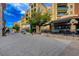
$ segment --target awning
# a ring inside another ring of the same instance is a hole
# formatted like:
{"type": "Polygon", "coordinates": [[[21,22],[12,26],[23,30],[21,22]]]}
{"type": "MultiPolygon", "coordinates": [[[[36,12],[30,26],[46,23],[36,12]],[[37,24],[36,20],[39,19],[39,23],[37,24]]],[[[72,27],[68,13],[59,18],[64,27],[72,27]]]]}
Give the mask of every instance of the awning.
{"type": "Polygon", "coordinates": [[[44,24],[43,25],[43,26],[50,25],[50,21],[51,23],[52,21],[53,20],[49,21],[44,24]]]}
{"type": "Polygon", "coordinates": [[[60,19],[52,22],[55,23],[63,23],[61,22],[65,23],[63,22],[68,22],[72,19],[60,19]]]}
{"type": "Polygon", "coordinates": [[[56,21],[49,22],[52,23],[61,23],[64,22],[62,23],[66,22],[70,22],[70,20],[75,19],[79,19],[79,16],[75,16],[74,15],[67,17],[55,20],[56,21]]]}
{"type": "Polygon", "coordinates": [[[52,25],[56,23],[67,23],[71,21],[73,19],[79,19],[79,16],[75,15],[71,15],[68,17],[69,16],[59,19],[57,19],[53,21],[52,20],[48,22],[47,22],[42,26],[50,25],[51,24],[52,25]]]}

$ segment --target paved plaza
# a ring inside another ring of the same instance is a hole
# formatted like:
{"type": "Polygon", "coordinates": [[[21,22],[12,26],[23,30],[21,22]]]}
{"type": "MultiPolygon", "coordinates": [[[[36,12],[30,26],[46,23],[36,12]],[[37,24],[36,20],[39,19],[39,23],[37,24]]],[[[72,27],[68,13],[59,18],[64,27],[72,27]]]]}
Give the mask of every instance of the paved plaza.
{"type": "Polygon", "coordinates": [[[73,55],[78,55],[79,57],[79,40],[71,41],[73,40],[55,39],[54,37],[50,37],[42,35],[36,34],[32,35],[28,33],[24,35],[20,33],[16,33],[14,34],[10,34],[4,37],[0,36],[0,55],[3,56],[63,56],[61,55],[65,56],[66,54],[66,56],[73,55]]]}

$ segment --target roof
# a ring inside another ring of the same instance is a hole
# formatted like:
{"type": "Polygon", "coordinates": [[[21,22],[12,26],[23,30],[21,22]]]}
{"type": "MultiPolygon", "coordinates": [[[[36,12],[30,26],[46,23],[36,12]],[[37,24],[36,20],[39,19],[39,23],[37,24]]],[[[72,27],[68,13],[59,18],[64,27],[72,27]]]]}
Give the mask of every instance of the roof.
{"type": "Polygon", "coordinates": [[[52,23],[57,23],[60,22],[58,23],[64,22],[68,22],[72,19],[77,18],[79,18],[79,16],[74,15],[73,17],[73,15],[71,16],[59,19],[56,20],[51,22],[52,23]]]}
{"type": "Polygon", "coordinates": [[[49,25],[51,21],[49,21],[44,24],[42,25],[44,26],[49,25]]]}
{"type": "Polygon", "coordinates": [[[79,18],[79,16],[75,15],[73,15],[71,16],[59,19],[53,20],[55,21],[50,21],[44,24],[44,25],[48,25],[52,23],[59,23],[64,22],[68,22],[72,19],[77,18],[79,18]]]}

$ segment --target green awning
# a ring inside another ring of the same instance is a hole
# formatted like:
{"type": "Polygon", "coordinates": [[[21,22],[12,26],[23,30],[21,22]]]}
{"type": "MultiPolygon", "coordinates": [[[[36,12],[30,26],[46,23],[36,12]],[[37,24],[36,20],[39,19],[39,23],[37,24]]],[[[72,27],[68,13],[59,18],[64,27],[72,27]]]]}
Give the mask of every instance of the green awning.
{"type": "Polygon", "coordinates": [[[48,25],[58,23],[67,23],[71,21],[73,19],[79,19],[79,16],[73,16],[71,17],[64,18],[60,19],[57,19],[53,21],[50,21],[44,24],[44,25],[48,25]]]}
{"type": "Polygon", "coordinates": [[[72,19],[60,19],[52,22],[55,23],[63,23],[61,22],[65,23],[63,22],[68,22],[72,19]]]}
{"type": "Polygon", "coordinates": [[[44,24],[43,25],[43,26],[50,25],[50,23],[53,21],[49,21],[44,24]]]}

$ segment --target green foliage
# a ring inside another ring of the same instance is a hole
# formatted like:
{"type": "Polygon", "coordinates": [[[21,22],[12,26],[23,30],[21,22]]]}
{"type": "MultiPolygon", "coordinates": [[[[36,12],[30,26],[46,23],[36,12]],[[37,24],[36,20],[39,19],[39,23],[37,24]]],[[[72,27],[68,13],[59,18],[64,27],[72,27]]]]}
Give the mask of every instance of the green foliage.
{"type": "Polygon", "coordinates": [[[14,30],[15,28],[17,32],[18,32],[20,28],[16,23],[13,27],[14,30]]]}
{"type": "Polygon", "coordinates": [[[29,17],[28,23],[31,23],[33,25],[42,25],[46,22],[50,20],[50,15],[47,13],[43,14],[40,12],[32,12],[31,20],[29,17]]]}

